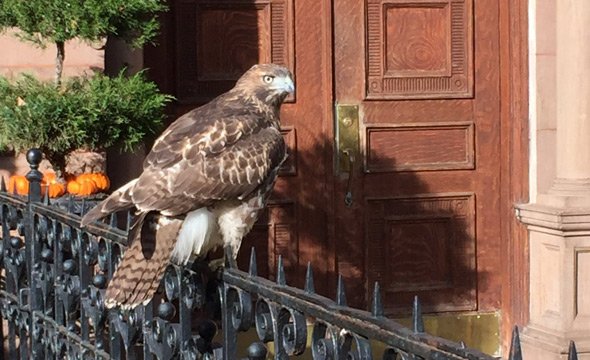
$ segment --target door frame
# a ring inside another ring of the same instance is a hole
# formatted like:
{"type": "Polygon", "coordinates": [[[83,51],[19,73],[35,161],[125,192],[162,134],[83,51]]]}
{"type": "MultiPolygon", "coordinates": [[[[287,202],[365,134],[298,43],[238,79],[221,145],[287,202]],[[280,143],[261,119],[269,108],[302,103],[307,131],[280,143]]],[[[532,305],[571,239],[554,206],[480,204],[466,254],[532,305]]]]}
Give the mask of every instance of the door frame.
{"type": "Polygon", "coordinates": [[[501,75],[500,79],[501,109],[501,197],[503,246],[501,250],[502,254],[503,283],[502,294],[502,336],[504,353],[508,352],[512,329],[516,325],[523,326],[528,322],[529,314],[529,251],[528,236],[525,226],[517,221],[514,211],[514,204],[528,202],[529,198],[529,85],[528,62],[529,51],[528,40],[528,0],[500,0],[500,65],[501,75]]]}

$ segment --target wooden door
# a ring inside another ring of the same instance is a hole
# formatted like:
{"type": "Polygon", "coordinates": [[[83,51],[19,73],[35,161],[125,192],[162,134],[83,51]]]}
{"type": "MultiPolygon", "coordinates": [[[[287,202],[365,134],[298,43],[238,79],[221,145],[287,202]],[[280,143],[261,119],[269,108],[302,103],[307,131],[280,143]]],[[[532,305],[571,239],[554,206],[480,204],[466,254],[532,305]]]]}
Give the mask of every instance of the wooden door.
{"type": "MultiPolygon", "coordinates": [[[[419,296],[426,311],[436,312],[499,309],[501,293],[500,274],[500,149],[499,6],[497,0],[339,0],[334,2],[334,60],[336,108],[344,112],[342,105],[359,105],[359,146],[355,149],[351,183],[352,204],[348,206],[343,202],[349,182],[347,173],[340,168],[335,195],[337,222],[337,268],[347,278],[354,304],[366,304],[374,282],[378,281],[384,294],[387,313],[392,314],[408,309],[415,294],[419,296]]],[[[339,167],[347,167],[340,158],[339,167]]]]}
{"type": "MultiPolygon", "coordinates": [[[[254,63],[271,61],[289,66],[295,75],[296,93],[282,109],[283,131],[291,154],[279,180],[270,206],[243,245],[240,264],[246,265],[250,245],[257,245],[259,272],[272,276],[280,253],[285,258],[288,284],[301,286],[308,261],[315,268],[316,290],[333,296],[338,272],[345,276],[349,304],[366,308],[374,281],[380,281],[388,315],[408,311],[413,295],[420,295],[425,311],[499,310],[502,275],[514,274],[521,285],[524,245],[514,246],[516,268],[509,271],[513,250],[508,244],[521,244],[511,238],[511,203],[526,194],[525,178],[526,152],[520,148],[526,138],[525,117],[512,124],[511,101],[501,115],[501,104],[523,93],[509,94],[513,86],[527,87],[523,77],[512,73],[510,54],[518,48],[506,50],[510,39],[506,15],[502,26],[501,13],[515,2],[525,9],[524,1],[468,0],[170,0],[170,11],[162,16],[162,34],[157,47],[145,48],[145,65],[163,90],[178,97],[172,111],[176,116],[230,88],[239,75],[254,63]],[[351,151],[354,159],[350,181],[345,168],[348,160],[341,157],[342,147],[333,140],[344,130],[335,126],[335,110],[358,109],[358,146],[351,151]],[[502,130],[513,143],[500,147],[502,130]],[[500,77],[500,58],[505,62],[506,76],[500,77]],[[511,161],[511,148],[521,151],[511,161]],[[344,204],[349,189],[352,203],[344,204]],[[501,95],[500,86],[510,90],[501,95]]],[[[511,287],[505,287],[504,298],[510,303],[511,287]]],[[[526,106],[520,105],[520,114],[526,114],[526,106]]]]}

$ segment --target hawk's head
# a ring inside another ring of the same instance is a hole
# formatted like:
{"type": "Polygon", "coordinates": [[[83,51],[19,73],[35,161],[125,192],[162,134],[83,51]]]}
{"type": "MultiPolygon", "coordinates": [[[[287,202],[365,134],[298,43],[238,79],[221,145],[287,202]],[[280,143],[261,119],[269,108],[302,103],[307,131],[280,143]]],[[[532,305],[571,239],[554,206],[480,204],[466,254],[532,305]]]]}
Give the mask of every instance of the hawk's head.
{"type": "Polygon", "coordinates": [[[288,69],[282,66],[273,64],[257,64],[250,68],[236,83],[235,89],[243,91],[255,96],[264,102],[276,105],[280,105],[289,93],[293,93],[294,89],[294,85],[291,73],[288,69]]]}

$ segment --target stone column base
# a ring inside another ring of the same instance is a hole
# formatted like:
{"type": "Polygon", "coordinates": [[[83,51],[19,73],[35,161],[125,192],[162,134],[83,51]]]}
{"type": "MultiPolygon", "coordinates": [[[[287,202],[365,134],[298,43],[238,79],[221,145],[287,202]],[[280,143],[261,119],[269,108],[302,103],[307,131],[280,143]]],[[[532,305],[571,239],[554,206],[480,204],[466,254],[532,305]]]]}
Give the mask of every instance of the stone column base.
{"type": "MultiPolygon", "coordinates": [[[[525,327],[520,335],[522,353],[525,360],[533,359],[534,360],[556,360],[560,359],[567,360],[568,356],[569,345],[572,338],[564,338],[564,334],[558,334],[546,329],[537,328],[534,324],[530,324],[525,327]]],[[[589,341],[590,337],[586,336],[578,339],[576,343],[578,359],[583,360],[590,360],[590,346],[589,341]]]]}
{"type": "Polygon", "coordinates": [[[579,359],[590,359],[590,207],[574,208],[556,207],[538,204],[517,205],[517,217],[529,229],[530,259],[530,322],[521,333],[523,359],[545,360],[566,359],[570,340],[576,341],[579,359]]]}

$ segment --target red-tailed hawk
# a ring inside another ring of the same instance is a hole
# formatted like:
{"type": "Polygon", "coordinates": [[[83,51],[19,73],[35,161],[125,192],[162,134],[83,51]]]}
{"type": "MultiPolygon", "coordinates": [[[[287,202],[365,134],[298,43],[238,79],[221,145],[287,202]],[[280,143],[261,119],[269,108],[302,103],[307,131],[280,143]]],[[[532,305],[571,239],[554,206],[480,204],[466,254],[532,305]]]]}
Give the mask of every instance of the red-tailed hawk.
{"type": "Polygon", "coordinates": [[[250,231],[274,184],[280,167],[286,157],[286,149],[280,130],[279,110],[286,96],[294,91],[292,76],[287,68],[271,64],[254,65],[237,82],[234,88],[210,102],[183,115],[170,125],[155,142],[145,161],[141,175],[114,192],[85,215],[80,224],[84,226],[117,211],[137,208],[137,217],[129,233],[130,243],[106,291],[105,307],[133,308],[150,301],[158,287],[166,267],[170,261],[185,265],[193,256],[203,255],[222,244],[234,262],[243,237],[250,231]]]}

